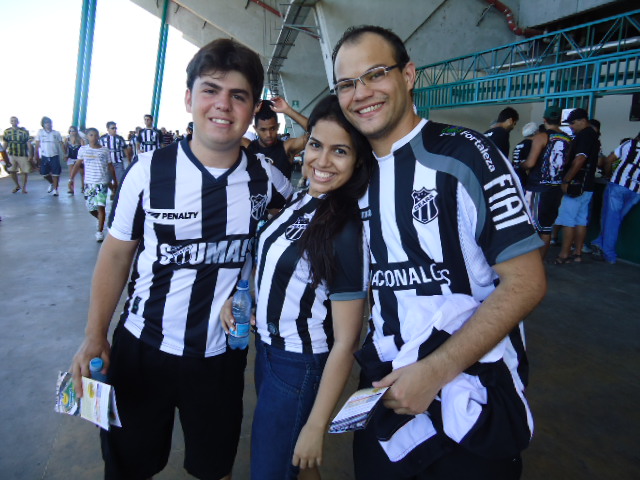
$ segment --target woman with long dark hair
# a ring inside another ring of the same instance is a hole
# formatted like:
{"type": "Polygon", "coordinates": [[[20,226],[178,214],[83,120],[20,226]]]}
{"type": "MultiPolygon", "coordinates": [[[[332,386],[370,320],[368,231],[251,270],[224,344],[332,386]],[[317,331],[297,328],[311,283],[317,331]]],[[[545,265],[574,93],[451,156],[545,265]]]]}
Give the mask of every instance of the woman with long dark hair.
{"type": "MultiPolygon", "coordinates": [[[[79,134],[78,128],[74,126],[69,126],[68,135],[64,140],[64,151],[70,174],[77,159],[78,152],[81,146],[86,144],[86,143],[79,134]]],[[[74,194],[72,186],[74,179],[69,178],[68,193],[72,195],[74,194]]],[[[82,184],[84,185],[84,168],[80,167],[80,172],[83,180],[82,184]]]]}
{"type": "MultiPolygon", "coordinates": [[[[361,219],[357,201],[366,191],[373,162],[370,146],[364,137],[351,126],[342,113],[336,97],[330,96],[321,100],[310,115],[308,125],[310,136],[305,149],[304,161],[310,180],[309,190],[300,193],[259,232],[256,265],[256,349],[255,380],[257,403],[252,426],[251,467],[253,479],[272,479],[319,478],[318,468],[322,459],[323,441],[332,413],[350,373],[362,326],[365,301],[368,287],[368,251],[363,239],[361,219]]],[[[221,316],[225,330],[234,325],[229,301],[221,316]]]]}

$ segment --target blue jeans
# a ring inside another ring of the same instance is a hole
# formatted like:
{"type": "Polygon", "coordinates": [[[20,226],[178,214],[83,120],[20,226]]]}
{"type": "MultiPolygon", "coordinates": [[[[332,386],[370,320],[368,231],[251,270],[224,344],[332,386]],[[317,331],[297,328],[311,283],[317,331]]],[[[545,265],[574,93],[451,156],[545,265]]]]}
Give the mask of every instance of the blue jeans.
{"type": "Polygon", "coordinates": [[[602,210],[601,229],[600,235],[591,243],[601,248],[607,262],[615,262],[617,258],[616,249],[616,245],[621,224],[624,218],[634,206],[640,202],[640,193],[635,193],[627,188],[614,183],[609,183],[604,193],[602,210]]]}
{"type": "Polygon", "coordinates": [[[297,479],[299,468],[292,465],[293,453],[300,432],[307,420],[314,403],[328,354],[307,354],[291,352],[275,348],[257,339],[256,345],[255,380],[257,403],[253,418],[251,444],[251,479],[256,480],[274,480],[297,479]]]}

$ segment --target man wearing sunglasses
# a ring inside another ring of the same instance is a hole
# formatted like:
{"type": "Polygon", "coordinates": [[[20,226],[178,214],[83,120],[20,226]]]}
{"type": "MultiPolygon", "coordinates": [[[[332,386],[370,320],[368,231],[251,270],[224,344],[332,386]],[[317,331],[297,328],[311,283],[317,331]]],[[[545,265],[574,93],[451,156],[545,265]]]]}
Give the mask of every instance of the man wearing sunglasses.
{"type": "Polygon", "coordinates": [[[374,26],[361,26],[348,29],[333,50],[335,93],[348,120],[369,139],[377,161],[367,194],[360,200],[364,229],[370,246],[371,262],[372,314],[369,333],[357,357],[362,369],[360,387],[389,387],[365,429],[355,432],[354,460],[357,479],[518,479],[521,473],[520,451],[529,444],[533,422],[524,395],[526,383],[526,355],[519,322],[541,301],[547,285],[538,249],[542,243],[533,228],[515,177],[497,147],[480,133],[464,128],[424,121],[415,112],[412,93],[417,71],[400,38],[389,30],[374,26]]]}

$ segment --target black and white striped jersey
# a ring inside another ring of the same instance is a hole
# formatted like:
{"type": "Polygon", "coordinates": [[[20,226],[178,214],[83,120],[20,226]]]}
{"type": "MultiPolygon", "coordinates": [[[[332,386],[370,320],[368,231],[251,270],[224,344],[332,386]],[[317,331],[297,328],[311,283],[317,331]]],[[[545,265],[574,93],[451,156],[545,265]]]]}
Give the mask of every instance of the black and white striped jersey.
{"type": "Polygon", "coordinates": [[[281,208],[292,194],[293,188],[277,169],[256,156],[249,156],[242,150],[236,163],[216,180],[192,153],[186,140],[165,148],[139,155],[137,162],[133,163],[124,179],[110,218],[110,234],[120,240],[139,240],[140,244],[134,260],[125,308],[121,320],[126,328],[145,343],[171,354],[195,357],[208,357],[225,352],[225,335],[219,320],[219,312],[224,302],[232,293],[246,259],[250,257],[257,225],[267,208],[281,208]]]}
{"type": "Polygon", "coordinates": [[[137,144],[139,147],[141,152],[145,152],[152,151],[156,149],[160,148],[161,144],[162,134],[160,130],[154,129],[148,129],[146,128],[141,130],[137,137],[137,144]]]}
{"type": "Polygon", "coordinates": [[[256,267],[256,293],[257,301],[256,322],[258,337],[266,343],[291,352],[306,353],[323,353],[329,351],[333,343],[333,328],[330,302],[366,298],[368,286],[368,249],[364,241],[361,222],[357,219],[347,224],[341,233],[337,235],[334,241],[335,262],[337,270],[331,285],[324,281],[316,288],[312,288],[309,262],[300,252],[298,241],[311,221],[322,200],[302,192],[276,217],[259,232],[256,267]]]}
{"type": "Polygon", "coordinates": [[[611,180],[612,183],[616,183],[636,193],[640,193],[640,143],[635,139],[626,142],[615,149],[614,153],[621,160],[613,173],[611,180]]]}
{"type": "Polygon", "coordinates": [[[127,147],[128,149],[127,143],[122,136],[118,135],[112,135],[106,134],[101,136],[99,140],[100,144],[108,149],[111,160],[113,164],[119,163],[123,163],[125,156],[125,151],[127,147]]]}
{"type": "MultiPolygon", "coordinates": [[[[371,286],[373,302],[370,330],[362,354],[373,351],[373,364],[391,362],[402,357],[402,365],[413,363],[435,349],[466,322],[477,306],[494,291],[498,278],[492,266],[537,249],[542,243],[532,225],[517,177],[506,159],[484,135],[468,129],[423,120],[411,133],[393,145],[391,155],[378,159],[367,194],[360,201],[364,229],[371,251],[371,286]]],[[[480,407],[469,406],[469,415],[459,417],[452,411],[471,400],[453,397],[465,394],[465,388],[446,388],[447,403],[428,413],[433,419],[433,427],[424,427],[436,436],[442,433],[442,422],[447,430],[455,425],[456,437],[448,430],[446,435],[459,441],[472,431],[485,432],[478,422],[487,422],[489,431],[495,426],[500,432],[517,430],[518,441],[528,442],[533,426],[524,395],[526,355],[520,329],[516,329],[480,361],[497,366],[486,378],[501,376],[501,385],[511,385],[503,401],[514,405],[516,427],[491,420],[494,396],[485,389],[485,377],[471,368],[462,375],[478,376],[471,382],[479,391],[469,398],[490,398],[480,407]]],[[[492,444],[486,448],[494,453],[503,451],[492,444]]],[[[403,440],[397,446],[402,450],[403,440]]]]}

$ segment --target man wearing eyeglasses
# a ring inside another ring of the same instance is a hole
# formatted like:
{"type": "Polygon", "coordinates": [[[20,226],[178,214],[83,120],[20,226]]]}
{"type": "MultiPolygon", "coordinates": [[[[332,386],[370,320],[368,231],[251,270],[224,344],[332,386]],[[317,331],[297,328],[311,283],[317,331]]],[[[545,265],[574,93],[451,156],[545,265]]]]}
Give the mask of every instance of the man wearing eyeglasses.
{"type": "MultiPolygon", "coordinates": [[[[131,161],[131,150],[126,141],[123,137],[117,134],[117,126],[115,122],[110,121],[106,123],[107,133],[101,136],[99,140],[100,144],[108,149],[110,157],[114,167],[116,184],[121,185],[125,170],[124,158],[126,156],[129,162],[131,161]]],[[[114,192],[113,183],[109,183],[112,190],[112,200],[114,192]]]]}
{"type": "Polygon", "coordinates": [[[335,93],[348,120],[368,138],[378,161],[367,193],[360,201],[364,230],[370,245],[373,306],[369,334],[357,356],[362,369],[360,387],[389,387],[365,429],[357,431],[354,440],[354,460],[357,479],[518,479],[522,471],[520,452],[528,445],[533,426],[524,392],[527,381],[526,358],[520,322],[541,301],[547,285],[538,249],[542,244],[531,222],[515,177],[495,145],[479,133],[465,128],[429,122],[415,114],[412,95],[417,66],[411,62],[401,39],[392,32],[374,25],[349,28],[333,51],[335,93]]]}

